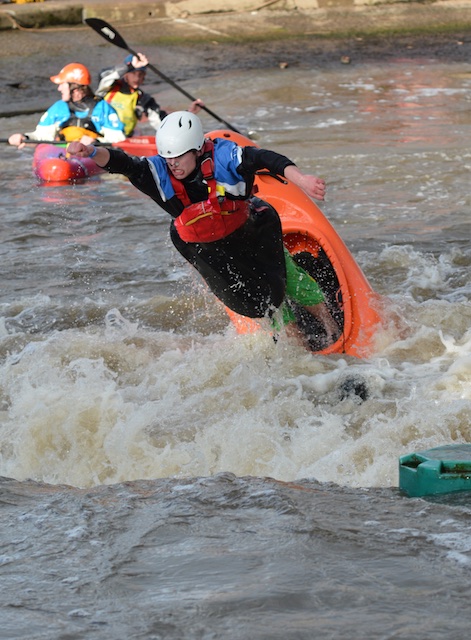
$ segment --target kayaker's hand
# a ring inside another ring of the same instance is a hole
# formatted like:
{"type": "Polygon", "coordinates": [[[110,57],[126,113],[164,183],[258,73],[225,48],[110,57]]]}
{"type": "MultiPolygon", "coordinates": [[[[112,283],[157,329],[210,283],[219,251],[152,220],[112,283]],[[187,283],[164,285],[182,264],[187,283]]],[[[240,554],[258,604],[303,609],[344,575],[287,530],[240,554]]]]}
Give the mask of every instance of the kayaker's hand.
{"type": "Polygon", "coordinates": [[[301,187],[308,195],[318,200],[325,200],[326,185],[324,180],[315,176],[309,175],[304,175],[301,187]]]}
{"type": "Polygon", "coordinates": [[[204,108],[204,103],[201,99],[197,99],[193,101],[188,109],[188,112],[196,114],[200,111],[203,106],[204,108]]]}
{"type": "Polygon", "coordinates": [[[97,146],[90,144],[86,145],[79,141],[72,141],[67,147],[66,152],[66,156],[75,156],[83,158],[92,158],[98,166],[103,167],[110,161],[110,153],[106,148],[97,146]]]}
{"type": "Polygon", "coordinates": [[[25,145],[25,138],[23,134],[19,133],[16,133],[11,135],[8,139],[8,141],[10,145],[18,147],[18,149],[22,149],[25,145]]]}
{"type": "Polygon", "coordinates": [[[92,149],[89,149],[89,145],[84,144],[79,141],[74,141],[69,143],[67,147],[67,154],[72,156],[83,157],[88,157],[92,151],[92,149]]]}
{"type": "Polygon", "coordinates": [[[138,70],[142,68],[147,66],[149,63],[147,57],[143,54],[138,52],[138,56],[133,56],[131,63],[133,68],[136,70],[138,70]]]}
{"type": "Polygon", "coordinates": [[[295,165],[291,165],[286,168],[284,174],[286,178],[301,188],[309,196],[318,200],[325,200],[326,185],[325,180],[312,175],[303,174],[295,165]]]}

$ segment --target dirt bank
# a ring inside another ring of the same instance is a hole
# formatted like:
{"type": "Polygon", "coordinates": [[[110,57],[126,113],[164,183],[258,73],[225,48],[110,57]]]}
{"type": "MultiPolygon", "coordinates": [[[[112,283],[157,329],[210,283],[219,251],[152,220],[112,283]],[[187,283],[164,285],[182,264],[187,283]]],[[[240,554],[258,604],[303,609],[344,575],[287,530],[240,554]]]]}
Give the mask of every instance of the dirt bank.
{"type": "MultiPolygon", "coordinates": [[[[159,36],[165,25],[157,24],[151,32],[145,25],[122,26],[118,29],[131,47],[144,51],[152,62],[175,81],[180,82],[196,77],[222,73],[226,70],[244,70],[272,68],[284,63],[290,66],[306,66],[313,69],[344,64],[359,64],[371,61],[377,62],[390,60],[394,58],[433,59],[449,62],[461,62],[471,60],[471,32],[466,29],[445,33],[410,35],[380,35],[337,37],[308,36],[250,42],[220,42],[210,38],[197,42],[180,42],[161,44],[159,36]]],[[[0,87],[0,116],[28,109],[43,109],[56,97],[48,77],[70,61],[79,61],[89,66],[95,78],[101,68],[116,64],[126,53],[108,44],[89,28],[78,26],[32,31],[5,31],[0,39],[0,71],[4,80],[0,87]]]]}

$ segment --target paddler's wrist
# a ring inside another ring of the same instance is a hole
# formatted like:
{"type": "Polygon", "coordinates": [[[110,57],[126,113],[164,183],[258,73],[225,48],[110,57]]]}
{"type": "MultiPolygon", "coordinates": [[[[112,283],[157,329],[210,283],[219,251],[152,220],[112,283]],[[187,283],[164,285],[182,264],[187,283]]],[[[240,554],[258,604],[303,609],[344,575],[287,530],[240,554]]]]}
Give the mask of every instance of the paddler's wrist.
{"type": "Polygon", "coordinates": [[[92,159],[98,166],[104,168],[107,164],[109,160],[109,154],[108,149],[102,146],[91,144],[86,146],[87,150],[87,157],[92,159]]]}

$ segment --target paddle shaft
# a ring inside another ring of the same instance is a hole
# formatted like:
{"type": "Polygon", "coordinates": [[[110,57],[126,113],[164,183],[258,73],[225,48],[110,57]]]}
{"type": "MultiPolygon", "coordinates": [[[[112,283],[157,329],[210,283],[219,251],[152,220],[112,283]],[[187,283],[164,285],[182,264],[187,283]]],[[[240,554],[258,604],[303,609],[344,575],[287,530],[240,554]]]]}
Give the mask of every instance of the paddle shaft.
{"type": "MultiPolygon", "coordinates": [[[[126,50],[134,56],[139,57],[137,52],[130,48],[118,32],[105,21],[97,18],[86,18],[85,23],[93,29],[100,35],[109,42],[121,48],[126,50]]],[[[148,67],[165,81],[192,101],[197,100],[193,96],[154,66],[148,63],[148,67]]],[[[234,132],[239,133],[241,132],[204,105],[199,106],[214,118],[225,125],[234,132]]]]}
{"type": "MultiPolygon", "coordinates": [[[[39,140],[33,140],[29,139],[24,141],[25,144],[33,144],[40,145],[38,144],[60,145],[65,145],[69,144],[65,141],[61,141],[39,140]]],[[[112,145],[108,143],[98,143],[97,146],[111,147],[112,145]]],[[[0,138],[0,143],[8,143],[9,139],[7,138],[0,138]]]]}
{"type": "MultiPolygon", "coordinates": [[[[46,144],[59,145],[63,145],[66,143],[63,141],[57,141],[35,140],[28,140],[24,140],[25,145],[26,144],[46,144]]],[[[9,142],[9,138],[0,138],[0,143],[7,143],[9,142]]]]}
{"type": "MultiPolygon", "coordinates": [[[[178,85],[171,79],[153,65],[149,63],[147,66],[165,81],[193,102],[197,99],[189,93],[183,88],[178,85]]],[[[223,119],[215,113],[210,109],[204,105],[200,105],[200,108],[206,111],[210,115],[218,121],[226,125],[230,129],[237,133],[241,133],[235,127],[223,119]]],[[[127,47],[127,51],[133,55],[138,56],[137,52],[133,51],[131,48],[127,47]]]]}

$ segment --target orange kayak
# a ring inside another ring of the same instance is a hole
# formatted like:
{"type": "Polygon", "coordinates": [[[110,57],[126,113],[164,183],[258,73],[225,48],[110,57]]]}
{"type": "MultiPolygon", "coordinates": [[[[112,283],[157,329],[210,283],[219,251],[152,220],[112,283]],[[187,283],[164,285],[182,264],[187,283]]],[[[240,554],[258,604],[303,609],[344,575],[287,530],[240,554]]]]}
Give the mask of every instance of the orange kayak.
{"type": "MultiPolygon", "coordinates": [[[[66,144],[60,145],[43,143],[37,145],[33,158],[33,172],[41,183],[56,184],[67,184],[79,182],[104,172],[92,159],[86,158],[68,157],[65,150],[66,144]]],[[[120,148],[133,155],[148,156],[156,154],[155,136],[135,136],[110,146],[120,148]]]]}
{"type": "MultiPolygon", "coordinates": [[[[255,186],[256,195],[271,204],[278,212],[281,219],[285,245],[297,263],[310,273],[321,287],[327,302],[341,330],[341,335],[335,343],[317,352],[324,354],[343,353],[358,357],[368,357],[374,350],[374,336],[381,322],[381,298],[372,289],[365,276],[341,238],[319,208],[300,188],[286,180],[262,174],[256,177],[255,186]]],[[[226,310],[239,333],[259,331],[262,327],[261,322],[226,310]]],[[[241,146],[255,146],[252,141],[237,133],[225,130],[216,130],[208,134],[211,139],[224,138],[232,140],[241,146]]]]}

